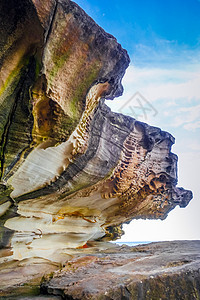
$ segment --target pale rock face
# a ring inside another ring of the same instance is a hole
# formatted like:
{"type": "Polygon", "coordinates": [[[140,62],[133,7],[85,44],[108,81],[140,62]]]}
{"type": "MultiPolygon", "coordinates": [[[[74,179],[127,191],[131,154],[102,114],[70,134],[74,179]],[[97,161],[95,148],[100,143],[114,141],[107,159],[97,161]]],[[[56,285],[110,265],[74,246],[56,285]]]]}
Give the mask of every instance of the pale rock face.
{"type": "Polygon", "coordinates": [[[70,248],[86,247],[87,242],[99,239],[111,240],[123,234],[120,225],[135,218],[145,218],[162,219],[177,205],[184,208],[192,198],[192,192],[177,187],[177,157],[170,151],[175,139],[168,133],[123,115],[114,113],[105,105],[104,100],[120,96],[123,90],[121,80],[129,63],[127,52],[119,45],[114,37],[106,33],[72,1],[32,1],[23,0],[18,8],[14,1],[8,2],[3,0],[0,5],[1,18],[4,22],[1,29],[2,39],[0,46],[1,61],[0,86],[1,184],[0,212],[1,220],[1,246],[11,251],[2,255],[1,261],[30,259],[36,257],[58,262],[68,255],[70,248]]]}

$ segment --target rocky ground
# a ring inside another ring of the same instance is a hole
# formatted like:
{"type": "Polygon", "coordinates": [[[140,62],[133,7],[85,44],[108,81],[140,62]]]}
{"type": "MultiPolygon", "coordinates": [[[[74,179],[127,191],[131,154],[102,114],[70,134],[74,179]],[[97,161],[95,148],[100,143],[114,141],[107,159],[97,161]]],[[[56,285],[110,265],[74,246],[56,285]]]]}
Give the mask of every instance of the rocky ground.
{"type": "MultiPolygon", "coordinates": [[[[187,300],[200,299],[200,241],[175,241],[173,242],[164,242],[154,243],[134,247],[109,245],[106,250],[106,244],[94,244],[87,248],[71,253],[71,259],[67,261],[65,265],[61,267],[56,271],[52,271],[50,275],[43,277],[40,283],[40,288],[35,284],[35,296],[32,289],[32,297],[28,291],[23,295],[22,283],[18,293],[15,284],[15,293],[13,293],[13,287],[1,294],[1,299],[33,299],[37,300],[44,299],[79,299],[83,300],[90,299],[113,300],[124,299],[151,299],[155,300],[160,299],[183,299],[187,300]]],[[[1,279],[6,276],[6,269],[1,271],[1,279]]],[[[26,284],[30,289],[31,284],[26,284]]]]}

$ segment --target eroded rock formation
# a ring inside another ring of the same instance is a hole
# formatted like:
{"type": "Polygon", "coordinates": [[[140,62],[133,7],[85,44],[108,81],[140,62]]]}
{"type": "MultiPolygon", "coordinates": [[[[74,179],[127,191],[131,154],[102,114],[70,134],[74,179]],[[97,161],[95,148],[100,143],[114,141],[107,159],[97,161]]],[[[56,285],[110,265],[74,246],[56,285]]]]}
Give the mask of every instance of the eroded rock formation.
{"type": "Polygon", "coordinates": [[[100,239],[108,240],[118,237],[122,234],[121,225],[135,218],[145,218],[162,219],[177,205],[184,208],[192,198],[192,192],[177,187],[177,156],[170,152],[174,139],[170,134],[126,116],[111,112],[104,102],[105,99],[112,99],[122,94],[123,90],[121,80],[129,63],[127,52],[119,45],[114,37],[106,33],[78,6],[74,2],[67,0],[31,0],[11,1],[1,0],[0,5],[0,64],[1,68],[0,79],[0,128],[1,196],[0,200],[1,232],[2,261],[27,259],[37,257],[59,262],[66,258],[67,249],[82,247],[89,241],[100,239]]]}
{"type": "Polygon", "coordinates": [[[76,299],[87,300],[91,299],[100,300],[134,300],[153,299],[157,300],[200,299],[200,241],[176,241],[172,242],[163,242],[135,247],[128,247],[124,245],[120,247],[107,250],[106,252],[95,253],[88,255],[79,255],[68,262],[62,271],[58,271],[44,280],[41,291],[46,295],[61,295],[63,299],[76,299]]]}

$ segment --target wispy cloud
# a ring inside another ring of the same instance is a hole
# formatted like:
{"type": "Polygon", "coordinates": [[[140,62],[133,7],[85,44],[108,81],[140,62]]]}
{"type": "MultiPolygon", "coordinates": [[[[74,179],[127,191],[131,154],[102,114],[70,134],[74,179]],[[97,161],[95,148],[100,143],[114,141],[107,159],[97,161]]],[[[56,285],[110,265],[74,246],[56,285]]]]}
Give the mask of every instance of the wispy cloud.
{"type": "Polygon", "coordinates": [[[199,128],[200,128],[200,121],[197,121],[197,122],[185,124],[184,127],[185,129],[191,131],[191,130],[195,130],[199,128]]]}
{"type": "Polygon", "coordinates": [[[177,110],[177,115],[174,120],[174,127],[178,127],[179,126],[184,125],[184,128],[188,130],[192,130],[196,129],[200,127],[200,104],[198,105],[193,105],[190,107],[180,107],[178,111],[177,110]]]}
{"type": "Polygon", "coordinates": [[[170,40],[162,39],[152,33],[153,36],[149,36],[149,39],[145,39],[143,44],[142,42],[135,45],[133,50],[132,63],[137,66],[142,67],[147,67],[152,66],[156,67],[164,66],[168,68],[173,68],[174,65],[181,67],[183,63],[186,64],[190,63],[191,64],[195,64],[199,62],[200,56],[200,51],[197,43],[196,47],[191,48],[186,45],[181,45],[175,40],[170,40]]]}
{"type": "MultiPolygon", "coordinates": [[[[166,122],[172,127],[177,127],[182,126],[184,129],[189,131],[198,129],[200,122],[200,105],[198,104],[200,99],[200,64],[196,65],[184,63],[183,67],[175,66],[167,69],[162,67],[158,68],[147,67],[143,68],[131,65],[127,71],[123,80],[123,85],[125,90],[123,96],[115,100],[111,103],[107,102],[114,111],[119,111],[121,106],[138,91],[160,112],[156,117],[158,122],[150,117],[148,120],[140,119],[142,121],[154,122],[152,125],[159,126],[166,122]]],[[[130,102],[129,107],[122,113],[129,113],[130,102]]]]}
{"type": "Polygon", "coordinates": [[[200,64],[198,70],[196,65],[193,71],[190,67],[185,65],[183,69],[178,69],[148,68],[144,68],[134,67],[132,64],[127,71],[123,83],[125,88],[125,92],[124,97],[138,90],[142,93],[152,101],[166,98],[170,102],[175,99],[183,98],[192,99],[194,98],[199,99],[200,95],[200,64]]]}

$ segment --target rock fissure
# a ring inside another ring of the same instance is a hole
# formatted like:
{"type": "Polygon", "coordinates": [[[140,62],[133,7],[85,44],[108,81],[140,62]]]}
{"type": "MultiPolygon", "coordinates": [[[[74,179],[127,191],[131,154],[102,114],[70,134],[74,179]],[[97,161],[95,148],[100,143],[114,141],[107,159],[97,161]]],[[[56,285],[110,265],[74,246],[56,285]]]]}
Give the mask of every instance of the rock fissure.
{"type": "Polygon", "coordinates": [[[56,0],[53,1],[55,2],[54,9],[53,7],[51,14],[50,12],[49,23],[48,29],[46,29],[46,31],[44,35],[44,47],[48,42],[49,36],[50,36],[53,25],[53,23],[55,19],[57,9],[58,5],[58,1],[56,0]]]}

